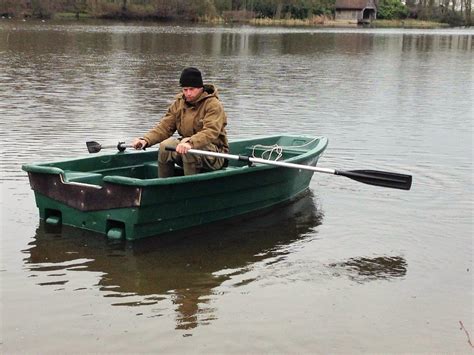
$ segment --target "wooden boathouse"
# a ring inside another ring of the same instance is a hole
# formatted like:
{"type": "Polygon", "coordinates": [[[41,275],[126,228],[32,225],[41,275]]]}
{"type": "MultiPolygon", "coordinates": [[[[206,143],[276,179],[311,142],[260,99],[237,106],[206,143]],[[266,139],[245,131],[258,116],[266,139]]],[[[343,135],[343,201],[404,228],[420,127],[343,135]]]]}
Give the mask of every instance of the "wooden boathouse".
{"type": "Polygon", "coordinates": [[[335,7],[335,20],[355,21],[358,23],[370,23],[371,21],[376,19],[377,9],[376,0],[336,0],[335,7]]]}

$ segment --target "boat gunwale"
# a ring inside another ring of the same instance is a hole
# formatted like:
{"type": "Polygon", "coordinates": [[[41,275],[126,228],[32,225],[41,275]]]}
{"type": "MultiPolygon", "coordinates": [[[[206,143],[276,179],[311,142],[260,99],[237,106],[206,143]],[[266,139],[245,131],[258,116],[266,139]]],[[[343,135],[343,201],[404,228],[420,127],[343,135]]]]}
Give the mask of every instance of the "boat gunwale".
{"type": "MultiPolygon", "coordinates": [[[[260,165],[245,166],[236,167],[230,166],[224,169],[188,176],[176,176],[165,179],[161,178],[142,179],[117,175],[107,175],[103,177],[104,183],[108,183],[140,187],[144,187],[164,185],[171,185],[200,181],[219,179],[230,176],[249,173],[249,169],[257,171],[280,168],[272,165],[258,164],[260,165]]],[[[328,137],[320,136],[313,137],[290,135],[274,135],[233,141],[237,143],[248,141],[256,142],[260,139],[267,139],[292,138],[314,140],[319,140],[314,147],[297,155],[288,158],[282,161],[294,163],[304,160],[312,156],[321,156],[328,144],[328,137]]],[[[102,188],[103,186],[79,182],[69,181],[66,178],[66,171],[53,165],[68,161],[67,160],[36,164],[23,164],[22,169],[29,173],[52,174],[59,174],[63,182],[69,184],[79,184],[102,188]]],[[[139,151],[133,152],[121,152],[113,154],[100,154],[93,157],[112,157],[118,154],[150,154],[150,152],[139,151]]],[[[100,173],[101,170],[91,170],[90,173],[100,173]]],[[[143,166],[151,162],[145,162],[136,166],[143,166]]],[[[79,158],[76,160],[88,159],[88,158],[79,158]]],[[[287,150],[292,149],[286,146],[287,150]]]]}

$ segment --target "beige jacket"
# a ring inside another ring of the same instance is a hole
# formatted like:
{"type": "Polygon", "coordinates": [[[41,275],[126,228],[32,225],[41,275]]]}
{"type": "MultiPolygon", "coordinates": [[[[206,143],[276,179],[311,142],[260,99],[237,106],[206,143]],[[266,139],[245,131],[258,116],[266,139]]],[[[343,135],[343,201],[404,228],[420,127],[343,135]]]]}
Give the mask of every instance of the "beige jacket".
{"type": "Polygon", "coordinates": [[[184,98],[182,93],[178,94],[166,113],[161,119],[157,125],[148,132],[143,137],[147,142],[149,146],[156,144],[172,136],[176,130],[182,138],[189,138],[188,142],[196,149],[204,149],[210,145],[216,146],[219,152],[229,152],[226,129],[225,128],[227,124],[227,116],[217,94],[217,89],[212,85],[205,85],[203,93],[192,103],[187,103],[184,98]]]}

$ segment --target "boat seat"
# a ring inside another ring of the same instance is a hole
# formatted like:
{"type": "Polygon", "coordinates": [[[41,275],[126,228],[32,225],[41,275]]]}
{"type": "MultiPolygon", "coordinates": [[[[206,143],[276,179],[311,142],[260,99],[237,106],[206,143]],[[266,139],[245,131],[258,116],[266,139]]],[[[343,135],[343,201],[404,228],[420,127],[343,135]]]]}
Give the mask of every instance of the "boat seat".
{"type": "Polygon", "coordinates": [[[64,171],[64,177],[65,181],[71,182],[75,182],[91,184],[100,185],[102,182],[103,177],[102,174],[90,172],[69,171],[65,170],[67,171],[64,171]]]}
{"type": "MultiPolygon", "coordinates": [[[[150,162],[144,164],[145,170],[145,178],[149,179],[152,178],[157,178],[158,167],[158,163],[156,162],[150,162]]],[[[175,176],[180,176],[184,175],[184,171],[182,167],[176,164],[175,165],[175,176]]]]}
{"type": "Polygon", "coordinates": [[[157,162],[156,161],[154,162],[150,162],[142,164],[145,166],[148,166],[157,168],[157,162]]]}
{"type": "MultiPolygon", "coordinates": [[[[157,162],[151,162],[149,163],[145,163],[144,166],[146,170],[145,169],[146,178],[156,178],[157,176],[157,172],[158,166],[157,162]]],[[[184,175],[184,171],[183,167],[179,166],[180,165],[175,164],[175,176],[182,176],[184,175]]],[[[237,165],[239,166],[235,166],[229,165],[221,169],[224,170],[241,169],[241,164],[237,165]]]]}

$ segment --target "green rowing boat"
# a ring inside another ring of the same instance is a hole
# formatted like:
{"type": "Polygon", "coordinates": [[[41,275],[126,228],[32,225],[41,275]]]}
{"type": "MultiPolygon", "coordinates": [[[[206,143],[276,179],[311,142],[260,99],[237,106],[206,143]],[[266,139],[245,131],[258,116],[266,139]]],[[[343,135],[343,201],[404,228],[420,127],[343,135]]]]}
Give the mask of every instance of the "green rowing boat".
{"type": "Polygon", "coordinates": [[[283,166],[264,164],[269,162],[299,166],[315,167],[328,142],[326,137],[271,136],[256,139],[238,140],[230,143],[229,165],[222,170],[183,177],[181,168],[176,165],[176,176],[164,179],[157,178],[157,151],[123,151],[113,154],[101,154],[78,159],[51,163],[27,164],[22,167],[28,174],[31,187],[34,191],[40,218],[49,224],[58,225],[62,224],[106,234],[109,238],[133,240],[251,213],[290,200],[308,188],[314,171],[303,169],[288,169],[283,166]]]}

